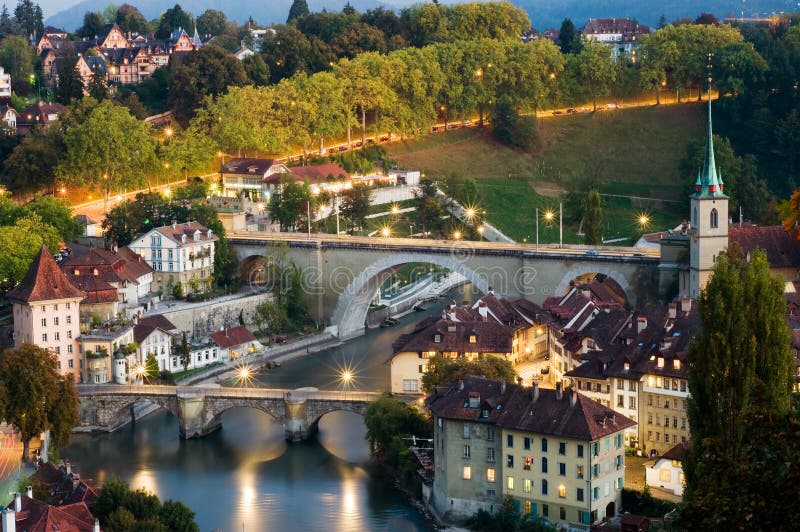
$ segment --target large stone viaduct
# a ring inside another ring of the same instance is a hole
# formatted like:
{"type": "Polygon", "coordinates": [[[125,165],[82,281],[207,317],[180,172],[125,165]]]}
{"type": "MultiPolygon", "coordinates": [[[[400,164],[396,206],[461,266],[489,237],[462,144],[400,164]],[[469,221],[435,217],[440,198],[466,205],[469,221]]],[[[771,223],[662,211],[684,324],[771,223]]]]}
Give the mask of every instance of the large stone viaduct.
{"type": "Polygon", "coordinates": [[[316,431],[320,418],[329,412],[346,411],[363,415],[369,402],[381,394],[370,392],[342,391],[288,390],[253,388],[230,388],[215,386],[193,386],[189,387],[142,385],[110,385],[78,385],[80,418],[79,427],[86,430],[112,431],[130,422],[133,418],[134,405],[145,402],[164,408],[173,414],[179,422],[180,435],[185,438],[202,437],[220,428],[224,411],[235,408],[253,408],[266,413],[285,428],[287,440],[295,442],[305,440],[316,431]]]}
{"type": "Polygon", "coordinates": [[[334,334],[344,338],[363,334],[366,314],[378,288],[397,268],[408,263],[434,264],[462,274],[483,294],[491,287],[500,296],[510,298],[524,297],[541,304],[547,296],[564,294],[573,279],[589,274],[603,274],[612,278],[625,290],[629,303],[633,305],[646,303],[658,297],[660,251],[639,248],[542,245],[510,243],[451,241],[420,239],[374,238],[327,235],[306,235],[295,233],[235,233],[230,236],[230,243],[241,263],[244,281],[257,282],[267,260],[292,263],[302,271],[303,290],[312,297],[312,312],[334,334]]]}

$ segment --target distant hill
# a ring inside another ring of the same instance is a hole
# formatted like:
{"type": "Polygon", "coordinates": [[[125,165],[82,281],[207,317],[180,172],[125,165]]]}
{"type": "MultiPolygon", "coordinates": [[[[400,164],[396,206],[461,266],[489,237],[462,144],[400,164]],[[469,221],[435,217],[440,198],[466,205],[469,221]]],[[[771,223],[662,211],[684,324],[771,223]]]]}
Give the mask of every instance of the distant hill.
{"type": "MultiPolygon", "coordinates": [[[[526,10],[535,28],[542,29],[559,26],[564,17],[570,17],[580,28],[588,18],[621,17],[630,17],[653,27],[662,14],[670,21],[683,17],[695,17],[702,12],[710,12],[721,18],[728,16],[740,16],[751,17],[779,12],[800,11],[800,1],[795,0],[561,0],[510,0],[515,4],[526,10]]],[[[285,22],[292,0],[239,0],[232,2],[228,0],[187,0],[177,2],[186,10],[197,16],[207,9],[217,9],[226,13],[229,19],[246,22],[250,16],[259,23],[265,25],[285,22]]],[[[83,0],[47,18],[45,23],[72,31],[82,25],[83,15],[88,11],[101,11],[109,4],[109,0],[83,0]]],[[[134,5],[149,19],[157,18],[165,9],[174,5],[175,0],[128,0],[127,3],[134,5]]],[[[418,0],[350,0],[351,5],[361,12],[379,6],[395,10],[414,4],[418,0]]],[[[339,12],[348,0],[308,0],[309,7],[312,12],[324,10],[339,12]]],[[[47,13],[56,8],[46,9],[55,3],[48,0],[41,2],[47,13]]],[[[57,4],[63,7],[75,0],[63,0],[57,4]]],[[[450,5],[457,1],[442,1],[450,5]]],[[[124,0],[117,0],[118,5],[124,0]]]]}

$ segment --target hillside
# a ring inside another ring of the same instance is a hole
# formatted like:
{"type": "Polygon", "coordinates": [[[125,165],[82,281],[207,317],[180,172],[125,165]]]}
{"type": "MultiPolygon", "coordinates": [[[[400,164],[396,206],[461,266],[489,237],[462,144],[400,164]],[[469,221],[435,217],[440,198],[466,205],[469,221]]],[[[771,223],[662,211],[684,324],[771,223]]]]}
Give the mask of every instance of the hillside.
{"type": "MultiPolygon", "coordinates": [[[[526,10],[535,28],[542,29],[558,26],[565,17],[569,17],[580,27],[591,17],[630,17],[654,26],[662,14],[670,21],[682,17],[695,17],[702,12],[711,12],[720,17],[744,15],[750,17],[778,12],[792,12],[798,10],[795,2],[788,0],[684,0],[605,0],[588,2],[584,0],[510,0],[514,4],[526,10]]],[[[260,24],[284,23],[293,0],[240,0],[236,2],[228,2],[224,0],[186,0],[179,3],[184,9],[197,15],[208,9],[217,9],[225,12],[230,19],[245,23],[251,15],[260,24]]],[[[80,27],[85,11],[102,11],[109,4],[109,0],[69,0],[58,2],[46,0],[40,3],[45,11],[47,24],[71,30],[80,27]]],[[[380,5],[397,11],[403,7],[414,4],[418,0],[351,0],[350,4],[360,12],[380,5]]],[[[135,5],[149,19],[154,19],[174,3],[161,0],[127,0],[128,4],[135,5]]],[[[347,0],[308,0],[310,10],[314,12],[323,10],[340,11],[347,0]]],[[[447,5],[457,1],[442,1],[447,5]]]]}
{"type": "MultiPolygon", "coordinates": [[[[570,188],[583,191],[590,182],[599,183],[604,202],[605,238],[632,238],[640,232],[635,219],[639,213],[645,213],[651,218],[650,231],[672,228],[685,218],[692,181],[691,176],[681,175],[680,162],[685,157],[688,141],[704,134],[703,112],[698,103],[666,106],[634,108],[540,119],[541,152],[532,156],[511,150],[495,143],[486,133],[476,129],[464,129],[424,137],[418,140],[393,144],[388,147],[390,156],[398,161],[401,167],[420,169],[431,178],[475,178],[481,193],[481,208],[486,209],[488,220],[515,239],[533,241],[535,237],[535,208],[556,210],[570,188]]],[[[540,242],[552,242],[558,240],[558,227],[540,224],[540,242]]],[[[575,224],[565,230],[565,242],[580,242],[575,224]]],[[[631,239],[620,244],[632,244],[631,239]]]]}

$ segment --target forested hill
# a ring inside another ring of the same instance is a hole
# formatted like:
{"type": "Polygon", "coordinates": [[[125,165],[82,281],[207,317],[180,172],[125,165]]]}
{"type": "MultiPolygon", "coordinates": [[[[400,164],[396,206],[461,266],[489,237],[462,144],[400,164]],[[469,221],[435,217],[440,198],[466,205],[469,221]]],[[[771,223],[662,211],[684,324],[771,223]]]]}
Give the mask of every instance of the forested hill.
{"type": "MultiPolygon", "coordinates": [[[[580,28],[588,18],[617,17],[632,17],[643,23],[655,26],[662,14],[670,21],[683,17],[695,17],[702,12],[710,12],[721,18],[732,16],[752,17],[777,12],[794,12],[800,9],[795,0],[559,0],[512,0],[512,3],[526,10],[535,28],[542,29],[560,26],[560,22],[567,16],[580,28]]],[[[177,0],[183,8],[197,16],[207,9],[216,9],[224,12],[230,19],[245,23],[250,16],[259,23],[265,25],[285,22],[292,0],[239,0],[232,2],[225,0],[177,0]]],[[[109,4],[109,0],[84,0],[45,19],[47,24],[72,30],[81,26],[84,13],[88,11],[103,11],[109,4]]],[[[397,10],[422,1],[414,0],[350,0],[350,4],[360,12],[379,6],[397,10]]],[[[129,0],[125,2],[135,6],[149,19],[154,19],[175,2],[162,0],[129,0]]],[[[308,0],[309,9],[313,12],[322,10],[339,11],[348,0],[308,0]]],[[[458,3],[441,0],[443,4],[458,3]]],[[[68,4],[71,0],[67,0],[60,5],[68,4]]]]}

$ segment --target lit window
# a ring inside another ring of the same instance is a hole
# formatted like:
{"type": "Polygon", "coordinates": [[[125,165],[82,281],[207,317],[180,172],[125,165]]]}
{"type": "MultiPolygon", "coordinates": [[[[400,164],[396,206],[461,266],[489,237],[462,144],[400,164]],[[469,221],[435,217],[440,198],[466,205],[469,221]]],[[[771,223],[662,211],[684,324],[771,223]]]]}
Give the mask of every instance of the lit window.
{"type": "Polygon", "coordinates": [[[469,339],[469,343],[474,344],[477,342],[477,337],[474,335],[470,335],[469,339]]]}
{"type": "Polygon", "coordinates": [[[495,481],[495,469],[493,468],[487,468],[486,473],[486,478],[487,482],[494,483],[495,481]]]}
{"type": "Polygon", "coordinates": [[[514,477],[512,476],[508,476],[507,479],[507,488],[509,491],[514,490],[514,477]]]}
{"type": "Polygon", "coordinates": [[[660,469],[659,474],[659,480],[663,482],[670,482],[671,480],[671,473],[669,469],[663,468],[665,469],[660,469]]]}
{"type": "Polygon", "coordinates": [[[562,484],[563,485],[559,485],[558,490],[559,498],[566,498],[566,486],[562,484]]]}

